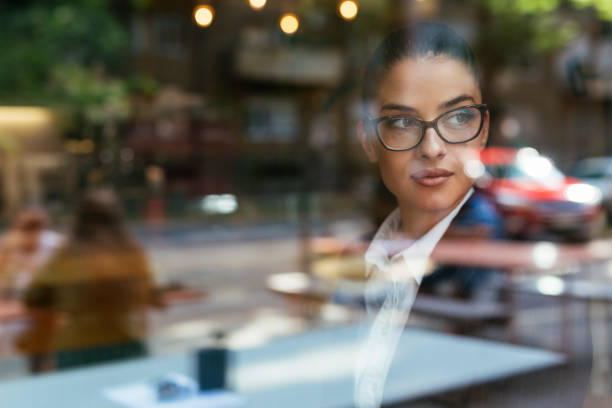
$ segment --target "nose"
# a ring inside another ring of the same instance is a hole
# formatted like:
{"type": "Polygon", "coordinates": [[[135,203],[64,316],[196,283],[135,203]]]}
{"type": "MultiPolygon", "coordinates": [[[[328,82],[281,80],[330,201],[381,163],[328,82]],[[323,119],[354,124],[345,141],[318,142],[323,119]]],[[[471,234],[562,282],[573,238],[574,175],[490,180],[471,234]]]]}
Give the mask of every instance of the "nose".
{"type": "Polygon", "coordinates": [[[438,135],[433,127],[429,127],[426,132],[421,142],[418,147],[420,156],[425,159],[439,159],[443,158],[446,154],[446,143],[438,135]]]}

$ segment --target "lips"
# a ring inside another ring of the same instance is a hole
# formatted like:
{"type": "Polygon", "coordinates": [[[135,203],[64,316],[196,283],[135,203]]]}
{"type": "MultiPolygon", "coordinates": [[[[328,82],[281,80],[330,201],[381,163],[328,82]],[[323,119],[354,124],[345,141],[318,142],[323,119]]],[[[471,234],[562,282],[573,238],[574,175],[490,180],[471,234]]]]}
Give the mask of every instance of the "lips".
{"type": "Polygon", "coordinates": [[[452,177],[454,173],[450,171],[443,169],[436,168],[432,169],[425,169],[419,170],[411,174],[411,178],[417,183],[423,186],[428,187],[433,187],[438,186],[443,184],[447,181],[452,177]]]}

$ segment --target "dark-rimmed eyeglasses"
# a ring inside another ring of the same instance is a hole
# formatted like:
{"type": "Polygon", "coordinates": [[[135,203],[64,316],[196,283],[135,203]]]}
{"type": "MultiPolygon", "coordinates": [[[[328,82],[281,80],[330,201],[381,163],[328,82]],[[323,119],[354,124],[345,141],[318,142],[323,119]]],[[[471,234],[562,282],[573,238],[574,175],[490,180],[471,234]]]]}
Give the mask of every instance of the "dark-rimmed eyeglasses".
{"type": "Polygon", "coordinates": [[[368,120],[376,132],[378,139],[385,148],[392,151],[401,151],[413,149],[420,144],[428,128],[432,127],[441,139],[451,144],[465,143],[477,137],[482,129],[488,108],[486,104],[477,104],[456,108],[444,113],[429,122],[414,116],[404,115],[385,116],[368,120]]]}

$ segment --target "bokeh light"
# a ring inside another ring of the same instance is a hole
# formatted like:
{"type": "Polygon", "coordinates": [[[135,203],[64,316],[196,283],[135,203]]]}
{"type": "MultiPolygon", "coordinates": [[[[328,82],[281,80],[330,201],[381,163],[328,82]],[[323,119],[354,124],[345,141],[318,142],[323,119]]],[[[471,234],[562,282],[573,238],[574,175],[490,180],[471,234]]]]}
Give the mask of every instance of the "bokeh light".
{"type": "Polygon", "coordinates": [[[210,26],[214,18],[214,10],[211,6],[207,5],[202,5],[194,8],[194,19],[197,24],[201,27],[206,27],[210,26]]]}
{"type": "Polygon", "coordinates": [[[287,34],[294,34],[298,29],[299,25],[299,21],[296,15],[291,13],[287,13],[282,16],[280,20],[280,27],[283,32],[287,34]]]}
{"type": "Polygon", "coordinates": [[[266,5],[267,1],[268,0],[249,0],[249,3],[252,8],[257,10],[262,8],[266,5]]]}
{"type": "Polygon", "coordinates": [[[554,276],[545,276],[538,279],[536,285],[538,291],[543,294],[553,296],[557,296],[563,293],[565,285],[562,279],[558,277],[554,276]]]}
{"type": "Polygon", "coordinates": [[[356,2],[352,0],[343,0],[339,5],[338,9],[341,16],[346,20],[350,20],[354,19],[357,15],[358,11],[358,6],[356,2]]]}
{"type": "Polygon", "coordinates": [[[595,205],[600,203],[602,199],[602,193],[600,189],[595,186],[583,183],[576,183],[568,186],[565,191],[564,195],[566,199],[570,201],[582,204],[595,205]]]}
{"type": "Polygon", "coordinates": [[[556,265],[558,260],[559,255],[559,251],[556,245],[552,243],[548,242],[539,242],[534,246],[532,254],[532,260],[535,266],[542,269],[549,269],[556,265]]]}
{"type": "Polygon", "coordinates": [[[467,176],[473,179],[479,179],[485,175],[486,169],[484,165],[480,160],[476,159],[468,160],[464,166],[464,171],[467,176]]]}
{"type": "Polygon", "coordinates": [[[540,155],[536,149],[529,147],[521,148],[517,153],[516,162],[521,171],[533,178],[541,180],[549,179],[554,172],[554,167],[550,159],[540,155]]]}
{"type": "Polygon", "coordinates": [[[520,135],[521,131],[521,124],[516,118],[512,117],[507,117],[502,120],[500,128],[501,132],[506,139],[514,139],[520,135]]]}
{"type": "Polygon", "coordinates": [[[21,127],[22,126],[32,127],[41,126],[50,126],[53,122],[53,115],[51,111],[45,108],[24,106],[0,106],[0,125],[12,127],[17,126],[21,127]]]}
{"type": "Polygon", "coordinates": [[[238,209],[238,202],[236,197],[232,194],[212,194],[204,197],[201,201],[201,208],[205,213],[212,214],[230,214],[234,212],[238,209]]]}

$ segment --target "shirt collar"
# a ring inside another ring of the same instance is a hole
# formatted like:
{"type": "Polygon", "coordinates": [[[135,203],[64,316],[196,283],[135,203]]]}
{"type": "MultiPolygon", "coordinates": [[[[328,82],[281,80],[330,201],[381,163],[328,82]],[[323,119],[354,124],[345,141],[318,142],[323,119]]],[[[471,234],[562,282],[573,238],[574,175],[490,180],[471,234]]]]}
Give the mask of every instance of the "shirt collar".
{"type": "Polygon", "coordinates": [[[424,265],[435,247],[440,240],[459,211],[475,190],[471,187],[458,205],[446,216],[421,237],[415,240],[401,239],[401,213],[399,207],[389,214],[376,233],[365,255],[367,269],[366,274],[370,275],[372,268],[376,268],[391,275],[392,279],[396,280],[398,268],[389,268],[393,264],[397,264],[403,262],[416,262],[424,267],[411,268],[415,280],[420,284],[425,270],[424,265]]]}

